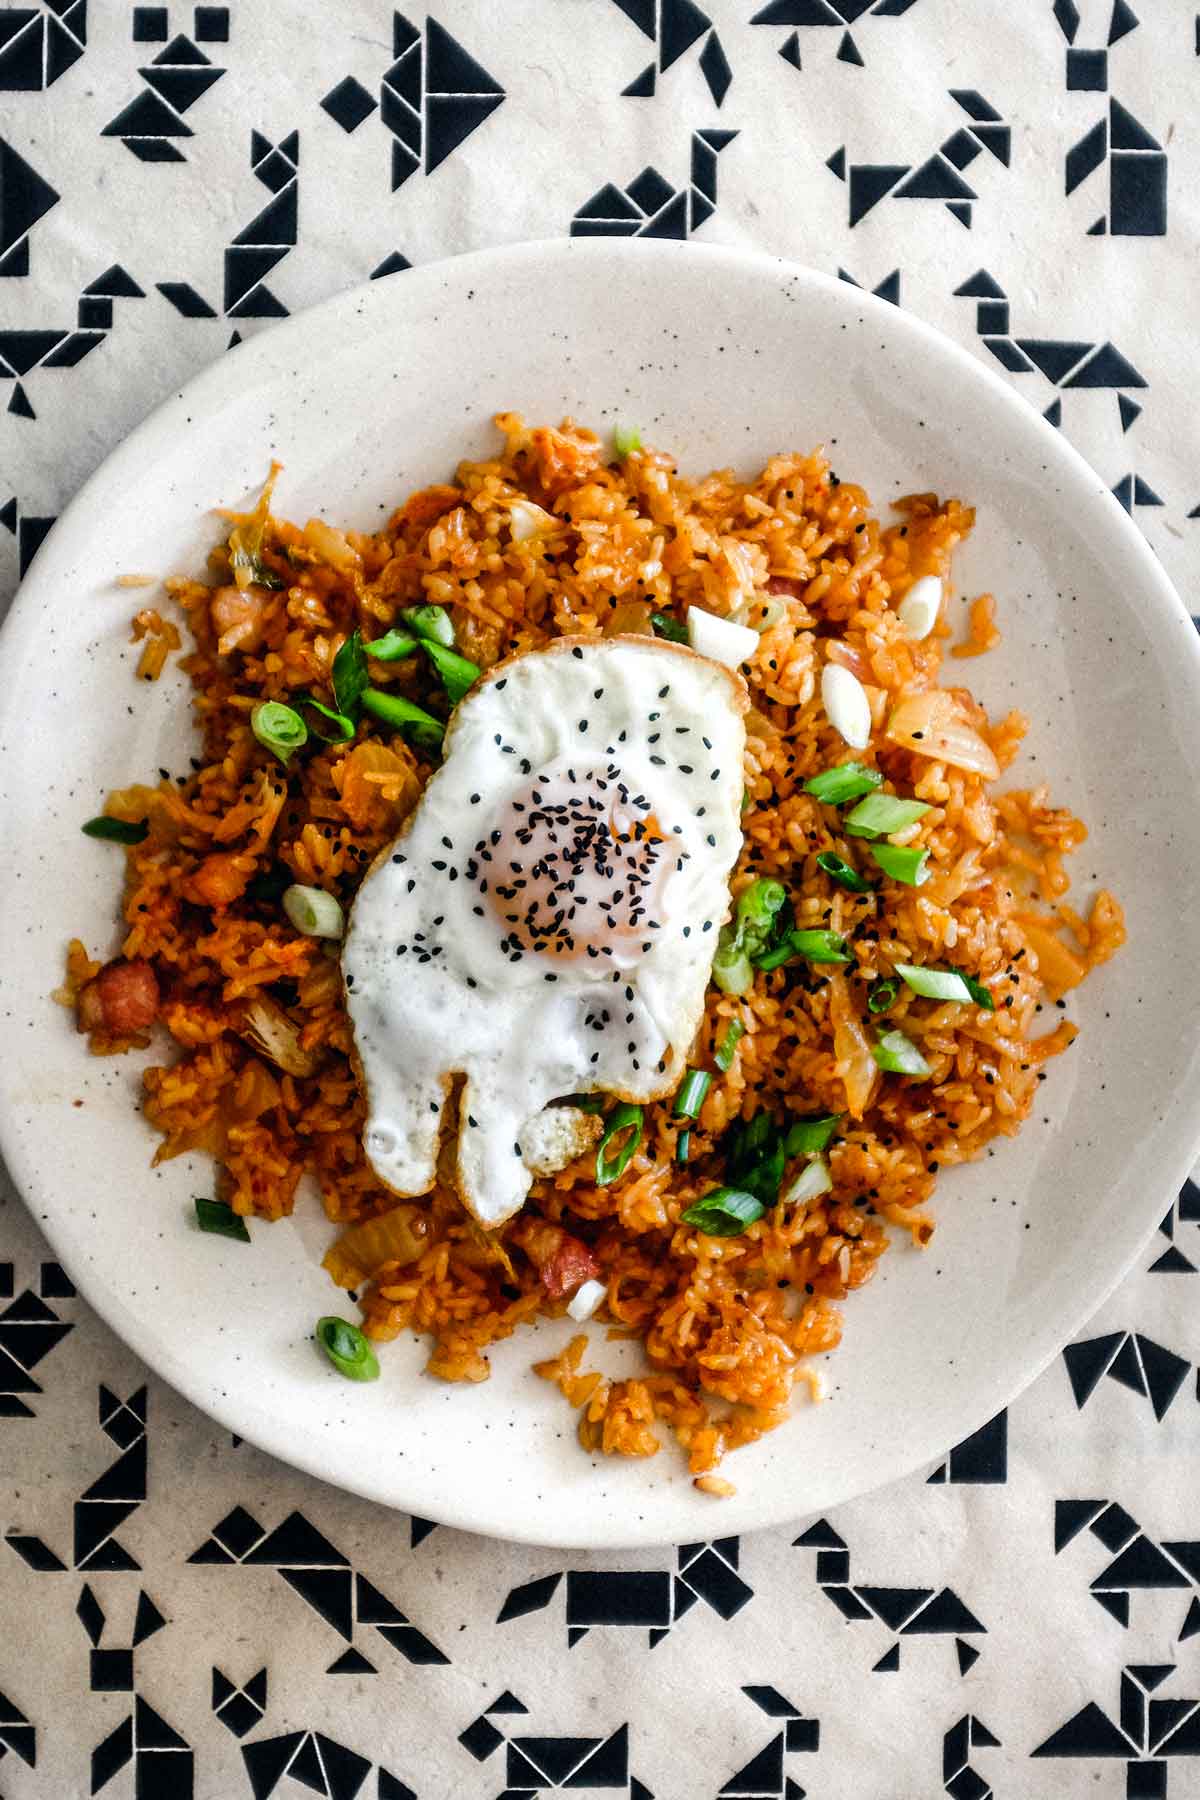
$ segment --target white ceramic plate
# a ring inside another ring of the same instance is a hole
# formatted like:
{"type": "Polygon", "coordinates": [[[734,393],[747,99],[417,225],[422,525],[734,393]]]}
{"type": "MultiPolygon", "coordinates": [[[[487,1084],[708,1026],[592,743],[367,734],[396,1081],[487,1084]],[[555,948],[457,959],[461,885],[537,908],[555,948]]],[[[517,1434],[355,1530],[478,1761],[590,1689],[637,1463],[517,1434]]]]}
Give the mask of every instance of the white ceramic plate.
{"type": "Polygon", "coordinates": [[[870,1489],[937,1455],[990,1417],[1033,1377],[1121,1277],[1184,1176],[1200,1114],[1200,919],[1195,795],[1200,787],[1200,662],[1194,629],[1145,543],[1095,474],[1003,382],[909,316],[846,285],[764,257],[670,245],[595,242],[524,246],[426,267],[344,295],[232,352],[154,414],[91,480],[43,545],[3,634],[0,692],[2,1122],[4,1147],[31,1207],[89,1301],[156,1371],[232,1430],[325,1479],[449,1524],[550,1545],[627,1545],[709,1537],[795,1517],[870,1489]],[[968,673],[990,707],[1021,706],[1035,722],[1014,781],[1051,780],[1055,797],[1089,820],[1093,836],[1074,861],[1082,890],[1111,883],[1127,906],[1130,945],[1071,1001],[1083,1034],[1051,1068],[1038,1118],[975,1167],[947,1174],[937,1191],[938,1236],[924,1256],[897,1246],[870,1286],[847,1303],[845,1343],[826,1368],[831,1397],[726,1464],[738,1495],[720,1503],[695,1492],[672,1446],[650,1462],[589,1460],[575,1444],[573,1414],[529,1368],[576,1329],[564,1320],[496,1347],[490,1383],[452,1388],[420,1374],[425,1348],[409,1339],[389,1348],[378,1384],[351,1385],[328,1369],[308,1334],[337,1298],[318,1265],[330,1231],[314,1205],[275,1227],[255,1226],[253,1249],[195,1233],[189,1196],[211,1190],[204,1161],[148,1168],[155,1141],[136,1111],[137,1059],[92,1060],[48,992],[59,982],[66,938],[114,948],[118,855],[78,832],[109,787],[187,767],[187,685],[174,671],[155,686],[135,686],[127,620],[137,597],[113,584],[120,571],[197,571],[215,533],[211,509],[256,490],[272,453],[286,464],[276,501],[283,514],[373,526],[400,496],[492,444],[491,413],[511,406],[533,420],[635,421],[693,472],[728,463],[750,472],[775,450],[832,444],[836,467],[883,503],[898,493],[932,487],[976,502],[979,526],[957,568],[959,591],[996,590],[1005,643],[968,673]]]}

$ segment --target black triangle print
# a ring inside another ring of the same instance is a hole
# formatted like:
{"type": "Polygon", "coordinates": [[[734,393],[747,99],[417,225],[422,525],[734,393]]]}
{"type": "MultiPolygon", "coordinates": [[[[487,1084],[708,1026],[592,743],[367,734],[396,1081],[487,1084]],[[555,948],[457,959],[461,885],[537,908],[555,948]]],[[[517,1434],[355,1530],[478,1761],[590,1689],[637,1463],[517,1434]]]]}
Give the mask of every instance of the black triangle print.
{"type": "Polygon", "coordinates": [[[806,1800],[806,1791],[797,1784],[790,1776],[785,1776],[785,1783],[783,1800],[806,1800]]]}
{"type": "Polygon", "coordinates": [[[962,1633],[982,1631],[986,1629],[951,1589],[943,1588],[928,1605],[901,1629],[904,1634],[926,1634],[947,1632],[962,1633]]]}
{"type": "Polygon", "coordinates": [[[681,240],[686,239],[688,231],[688,195],[682,192],[675,195],[667,205],[643,226],[639,235],[660,239],[681,240]]]}
{"type": "Polygon", "coordinates": [[[909,165],[853,165],[849,173],[850,200],[849,223],[852,228],[909,173],[909,165]]]}
{"type": "Polygon", "coordinates": [[[829,1549],[846,1549],[845,1541],[826,1520],[821,1519],[793,1541],[793,1547],[829,1549]]]}
{"type": "Polygon", "coordinates": [[[1123,1342],[1108,1371],[1110,1377],[1143,1397],[1147,1394],[1145,1380],[1133,1336],[1129,1334],[1123,1342]]]}
{"type": "Polygon", "coordinates": [[[1099,1604],[1124,1627],[1128,1628],[1130,1613],[1130,1597],[1128,1592],[1113,1593],[1095,1592],[1092,1597],[1099,1604]]]}
{"type": "MultiPolygon", "coordinates": [[[[556,1786],[564,1785],[567,1777],[600,1745],[601,1739],[564,1736],[560,1737],[523,1737],[510,1741],[510,1752],[515,1747],[541,1775],[546,1784],[556,1786]]],[[[511,1765],[507,1776],[511,1784],[513,1778],[511,1765]]],[[[590,1782],[586,1785],[610,1785],[606,1783],[590,1782]]],[[[625,1771],[621,1770],[621,1780],[625,1779],[625,1771]]]]}
{"type": "Polygon", "coordinates": [[[595,1788],[623,1786],[628,1779],[628,1726],[621,1726],[595,1749],[561,1785],[565,1788],[595,1788]]]}
{"type": "Polygon", "coordinates": [[[421,108],[423,89],[423,49],[419,39],[393,64],[384,77],[385,84],[417,111],[421,108]]]}
{"type": "Polygon", "coordinates": [[[945,200],[970,200],[975,198],[975,192],[945,157],[938,153],[917,168],[896,190],[896,198],[925,198],[945,200]]]}
{"type": "Polygon", "coordinates": [[[137,1508],[137,1503],[99,1502],[77,1503],[74,1512],[74,1559],[77,1567],[89,1562],[95,1567],[131,1566],[128,1562],[117,1564],[92,1562],[95,1553],[137,1508]]]}
{"type": "Polygon", "coordinates": [[[15,535],[17,529],[18,513],[18,505],[15,495],[0,508],[0,522],[10,533],[15,535]]]}
{"type": "Polygon", "coordinates": [[[1156,1690],[1175,1671],[1175,1664],[1129,1664],[1126,1672],[1148,1692],[1156,1690]]]}
{"type": "Polygon", "coordinates": [[[781,1732],[737,1772],[720,1790],[720,1800],[736,1800],[736,1797],[780,1793],[783,1781],[784,1736],[781,1732]]]}
{"type": "Polygon", "coordinates": [[[50,87],[82,56],[84,48],[82,43],[52,15],[46,15],[46,66],[45,87],[50,87]]]}
{"type": "Polygon", "coordinates": [[[139,1752],[146,1749],[188,1750],[188,1744],[139,1694],[135,1699],[135,1716],[134,1725],[135,1741],[139,1752]]]}
{"type": "Polygon", "coordinates": [[[799,34],[794,30],[779,49],[778,54],[787,62],[798,71],[803,71],[799,34]]]}
{"type": "Polygon", "coordinates": [[[154,90],[177,112],[182,113],[195,103],[224,73],[223,69],[207,66],[202,68],[166,69],[151,65],[138,71],[154,90]]]}
{"type": "Polygon", "coordinates": [[[187,37],[181,34],[172,39],[168,44],[154,59],[155,64],[168,65],[186,65],[195,66],[207,64],[209,60],[187,37]]]}
{"type": "Polygon", "coordinates": [[[90,1486],[80,1498],[84,1501],[139,1501],[145,1499],[147,1490],[147,1443],[144,1436],[136,1441],[116,1462],[90,1486]]]}
{"type": "Polygon", "coordinates": [[[189,137],[193,135],[191,129],[160,96],[148,90],[142,90],[101,132],[102,136],[169,137],[189,137]]]}
{"type": "MultiPolygon", "coordinates": [[[[290,1514],[280,1526],[245,1556],[246,1563],[280,1566],[349,1566],[346,1558],[297,1511],[290,1514]]],[[[221,1537],[226,1538],[225,1531],[218,1527],[221,1537]]]]}
{"type": "Polygon", "coordinates": [[[1111,343],[1105,342],[1064,385],[1069,388],[1143,388],[1148,385],[1145,379],[1111,343]]]}
{"type": "MultiPolygon", "coordinates": [[[[1191,1222],[1200,1223],[1200,1187],[1189,1178],[1181,1189],[1178,1199],[1178,1216],[1181,1222],[1191,1222]]],[[[1199,509],[1189,515],[1189,517],[1196,516],[1199,509]]]]}
{"type": "Polygon", "coordinates": [[[299,154],[299,131],[293,130],[279,143],[278,150],[292,163],[293,167],[298,166],[299,154]]]}
{"type": "Polygon", "coordinates": [[[1179,1634],[1179,1641],[1185,1641],[1196,1635],[1200,1634],[1200,1596],[1193,1596],[1188,1608],[1183,1625],[1179,1634]]]}
{"type": "Polygon", "coordinates": [[[352,1645],[328,1666],[326,1673],[331,1675],[352,1674],[375,1674],[378,1670],[352,1645]]]}
{"type": "Polygon", "coordinates": [[[897,1641],[879,1659],[873,1667],[872,1672],[897,1672],[900,1666],[901,1646],[897,1641]]]}
{"type": "Polygon", "coordinates": [[[297,183],[291,182],[231,241],[237,246],[267,246],[294,245],[297,239],[298,214],[297,183]]]}
{"type": "Polygon", "coordinates": [[[157,1607],[143,1589],[139,1594],[132,1641],[135,1648],[166,1626],[166,1621],[157,1607]]]}
{"type": "Polygon", "coordinates": [[[839,27],[846,22],[838,11],[825,0],[772,0],[772,2],[754,15],[750,23],[764,25],[839,27]]]}
{"type": "Polygon", "coordinates": [[[844,146],[834,152],[826,161],[826,167],[840,180],[844,181],[846,177],[846,154],[844,146]]]}
{"type": "Polygon", "coordinates": [[[865,66],[860,52],[851,34],[847,31],[843,36],[837,52],[837,60],[852,66],[861,67],[865,66]]]}
{"type": "Polygon", "coordinates": [[[623,97],[653,98],[656,90],[656,65],[652,62],[622,90],[623,97]]]}
{"type": "MultiPolygon", "coordinates": [[[[428,1538],[437,1527],[436,1522],[413,1515],[410,1520],[410,1547],[415,1549],[428,1538]]],[[[411,266],[404,257],[395,252],[388,262],[396,269],[406,269],[411,266]]],[[[377,269],[376,274],[382,272],[377,269]]],[[[393,272],[391,268],[387,272],[393,272]]]]}
{"type": "Polygon", "coordinates": [[[1134,485],[1134,504],[1138,506],[1162,506],[1163,502],[1153,489],[1139,476],[1135,476],[1134,485]]]}
{"type": "Polygon", "coordinates": [[[545,1785],[545,1778],[542,1772],[526,1758],[520,1749],[510,1742],[506,1752],[506,1773],[507,1781],[506,1796],[510,1797],[519,1791],[523,1795],[527,1793],[535,1800],[545,1785]]]}
{"type": "Polygon", "coordinates": [[[1138,1749],[1100,1709],[1095,1703],[1089,1703],[1041,1745],[1030,1753],[1034,1756],[1076,1756],[1129,1758],[1138,1749]]]}
{"type": "Polygon", "coordinates": [[[795,1718],[799,1717],[799,1709],[777,1689],[771,1686],[751,1684],[743,1687],[743,1691],[768,1717],[795,1718]]]}
{"type": "MultiPolygon", "coordinates": [[[[32,419],[36,419],[36,413],[22,384],[18,382],[14,387],[10,396],[7,411],[13,415],[32,419]]],[[[36,1391],[42,1391],[34,1385],[36,1391]]]]}
{"type": "Polygon", "coordinates": [[[315,1736],[326,1778],[329,1800],[355,1800],[370,1770],[370,1761],[319,1732],[315,1736]]]}
{"type": "Polygon", "coordinates": [[[306,1733],[288,1769],[288,1774],[291,1779],[307,1786],[315,1792],[323,1796],[329,1794],[315,1738],[312,1733],[306,1733]]]}
{"type": "Polygon", "coordinates": [[[360,1623],[379,1625],[407,1625],[407,1616],[389,1600],[360,1573],[355,1578],[355,1593],[357,1616],[360,1623]]]}
{"type": "Polygon", "coordinates": [[[1191,1584],[1177,1566],[1148,1538],[1140,1534],[1091,1583],[1092,1589],[1143,1589],[1186,1588],[1191,1584]]]}
{"type": "Polygon", "coordinates": [[[898,1631],[934,1593],[931,1589],[877,1587],[859,1585],[855,1591],[872,1611],[893,1631],[898,1631]]]}
{"type": "Polygon", "coordinates": [[[980,1650],[960,1638],[955,1638],[955,1647],[960,1675],[965,1676],[980,1656],[980,1650]]]}
{"type": "Polygon", "coordinates": [[[228,1679],[220,1669],[214,1666],[212,1670],[211,1704],[212,1710],[216,1710],[237,1692],[235,1685],[228,1679]]]}
{"type": "Polygon", "coordinates": [[[353,1634],[353,1576],[349,1569],[316,1569],[283,1567],[280,1572],[290,1585],[344,1637],[349,1640],[353,1634]]]}
{"type": "Polygon", "coordinates": [[[440,95],[429,92],[426,96],[425,111],[425,172],[431,173],[469,136],[476,130],[504,99],[503,92],[478,95],[440,95]]]}
{"type": "Polygon", "coordinates": [[[527,1715],[529,1710],[511,1691],[506,1689],[501,1694],[487,1709],[488,1714],[511,1715],[527,1715]]]}
{"type": "Polygon", "coordinates": [[[581,219],[616,219],[625,218],[639,220],[642,216],[632,201],[612,183],[608,183],[588,200],[578,211],[575,216],[581,219]]]}
{"type": "Polygon", "coordinates": [[[659,72],[665,72],[710,28],[711,20],[692,0],[659,0],[660,10],[659,43],[659,72]]]}
{"type": "MultiPolygon", "coordinates": [[[[1189,1373],[1190,1366],[1188,1362],[1141,1335],[1136,1333],[1136,1341],[1153,1409],[1157,1419],[1162,1419],[1189,1373]]],[[[1140,498],[1144,485],[1135,479],[1134,499],[1137,504],[1162,504],[1151,490],[1145,490],[1149,495],[1149,500],[1140,498]]]]}
{"type": "Polygon", "coordinates": [[[648,38],[653,39],[655,35],[655,0],[615,0],[620,9],[638,28],[648,38]]]}
{"type": "Polygon", "coordinates": [[[1107,39],[1107,43],[1110,48],[1139,26],[1140,21],[1125,0],[1114,0],[1107,39]]]}
{"type": "Polygon", "coordinates": [[[1110,137],[1112,150],[1161,151],[1161,145],[1118,100],[1110,96],[1110,137]]]}
{"type": "Polygon", "coordinates": [[[1162,1549],[1182,1565],[1196,1585],[1200,1588],[1200,1541],[1163,1541],[1162,1549]]]}
{"type": "Polygon", "coordinates": [[[425,82],[427,94],[448,95],[495,96],[502,99],[505,92],[489,73],[435,20],[431,18],[427,22],[425,44],[425,82]]]}
{"type": "MultiPolygon", "coordinates": [[[[1064,1348],[1063,1355],[1077,1407],[1082,1408],[1109,1367],[1126,1335],[1120,1331],[1080,1343],[1070,1344],[1064,1348]]],[[[1032,355],[1034,349],[1086,349],[1088,346],[1057,346],[1039,343],[1035,340],[1019,341],[1021,349],[1032,355]]]]}
{"type": "Polygon", "coordinates": [[[1001,124],[977,124],[972,127],[971,135],[1005,167],[1009,167],[1011,152],[1011,132],[1009,127],[1001,124]]]}
{"type": "Polygon", "coordinates": [[[242,1746],[241,1750],[255,1800],[267,1800],[282,1778],[304,1737],[304,1733],[296,1732],[242,1746]]]}
{"type": "Polygon", "coordinates": [[[1068,1500],[1057,1501],[1055,1505],[1054,1538],[1054,1548],[1056,1555],[1098,1516],[1104,1507],[1105,1502],[1097,1500],[1068,1500]]]}
{"type": "MultiPolygon", "coordinates": [[[[1118,396],[1118,408],[1123,432],[1127,432],[1143,410],[1141,406],[1122,392],[1118,396]]],[[[1168,1219],[1162,1228],[1168,1237],[1172,1235],[1172,1230],[1167,1228],[1173,1217],[1168,1213],[1168,1219]]]]}
{"type": "Polygon", "coordinates": [[[378,1785],[378,1800],[418,1800],[416,1792],[381,1767],[377,1776],[378,1785]]]}
{"type": "Polygon", "coordinates": [[[1132,513],[1133,476],[1128,474],[1118,481],[1111,490],[1113,494],[1127,513],[1132,513]]]}

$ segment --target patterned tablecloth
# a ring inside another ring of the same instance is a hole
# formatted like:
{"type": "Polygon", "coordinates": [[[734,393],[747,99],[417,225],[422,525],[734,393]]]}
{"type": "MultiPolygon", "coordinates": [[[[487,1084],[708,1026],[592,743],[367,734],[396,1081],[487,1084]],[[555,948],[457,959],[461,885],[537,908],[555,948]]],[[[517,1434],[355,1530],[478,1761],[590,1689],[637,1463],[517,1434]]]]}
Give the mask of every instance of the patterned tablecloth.
{"type": "MultiPolygon", "coordinates": [[[[84,1306],[19,1204],[0,1193],[0,1788],[5,1800],[300,1796],[489,1800],[564,1791],[668,1800],[874,1800],[1175,1799],[1200,1795],[1200,1187],[1161,1195],[1162,1227],[1117,1295],[1026,1395],[928,1473],[802,1527],[653,1553],[576,1555],[502,1546],[377,1509],[289,1471],[217,1429],[149,1374],[84,1306]]],[[[386,0],[235,0],[229,5],[23,0],[0,8],[0,578],[6,593],[79,481],[163,395],[242,337],[349,284],[470,247],[566,232],[702,238],[789,253],[916,311],[1002,370],[1100,469],[1187,594],[1200,567],[1200,481],[1194,432],[1200,16],[1182,0],[768,0],[433,0],[435,15],[394,13],[386,0]]]]}

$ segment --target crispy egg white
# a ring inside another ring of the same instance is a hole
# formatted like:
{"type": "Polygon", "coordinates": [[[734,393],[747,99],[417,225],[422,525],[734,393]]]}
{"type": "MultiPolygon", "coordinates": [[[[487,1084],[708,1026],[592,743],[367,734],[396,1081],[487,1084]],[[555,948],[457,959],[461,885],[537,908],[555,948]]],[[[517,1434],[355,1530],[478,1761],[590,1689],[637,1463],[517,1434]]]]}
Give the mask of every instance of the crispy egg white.
{"type": "Polygon", "coordinates": [[[463,1077],[458,1106],[457,1179],[463,1201],[480,1222],[496,1226],[521,1208],[531,1183],[521,1136],[553,1098],[587,1090],[645,1102],[673,1089],[699,1022],[719,928],[729,912],[728,878],[741,846],[745,689],[740,676],[681,647],[647,638],[566,639],[499,664],[463,699],[446,734],[444,760],[402,831],[358,890],[341,964],[368,1110],[363,1146],[380,1180],[399,1195],[418,1195],[431,1187],[455,1077],[463,1077]]]}

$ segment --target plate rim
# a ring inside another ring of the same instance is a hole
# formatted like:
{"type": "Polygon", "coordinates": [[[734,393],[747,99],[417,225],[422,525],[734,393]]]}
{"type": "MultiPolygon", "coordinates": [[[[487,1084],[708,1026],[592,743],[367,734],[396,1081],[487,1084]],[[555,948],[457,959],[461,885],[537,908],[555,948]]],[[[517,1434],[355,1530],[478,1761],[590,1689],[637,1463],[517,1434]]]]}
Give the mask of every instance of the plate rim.
{"type": "MultiPolygon", "coordinates": [[[[823,293],[930,352],[1019,418],[1059,469],[1107,509],[1107,522],[1136,562],[1146,597],[1161,614],[1188,628],[1190,678],[1200,700],[1200,641],[1181,599],[1147,540],[1088,461],[1022,394],[977,356],[928,322],[869,293],[797,261],[743,246],[599,238],[541,238],[462,253],[342,290],[238,345],[238,369],[267,376],[284,345],[340,320],[351,330],[364,307],[405,314],[409,294],[419,310],[448,282],[489,281],[522,264],[564,259],[601,265],[636,257],[670,267],[702,259],[734,273],[795,280],[800,288],[823,293]]],[[[412,1511],[412,1504],[369,1476],[330,1472],[328,1452],[280,1426],[277,1433],[246,1426],[235,1397],[225,1396],[171,1354],[158,1328],[143,1321],[90,1267],[72,1278],[85,1301],[146,1366],[206,1416],[292,1468],[394,1510],[412,1511]],[[174,1372],[160,1373],[166,1359],[174,1372]]],[[[150,442],[229,381],[228,350],[169,394],[104,458],[60,513],[20,584],[0,629],[0,658],[25,634],[27,620],[54,598],[56,547],[70,545],[98,495],[122,481],[150,442]]],[[[1031,1385],[1122,1282],[1157,1228],[1164,1198],[1149,1184],[1155,1195],[1131,1247],[1095,1281],[1015,1374],[994,1379],[964,1412],[966,1438],[1031,1385]]],[[[436,1511],[442,1525],[516,1543],[579,1551],[671,1545],[682,1528],[637,1513],[621,1530],[579,1528],[548,1532],[488,1520],[487,1501],[447,1491],[436,1511]]],[[[0,1089],[0,1149],[21,1200],[52,1248],[70,1266],[73,1248],[61,1249],[51,1189],[40,1187],[38,1170],[6,1093],[0,1089]]],[[[1171,1187],[1182,1185],[1200,1148],[1200,1065],[1172,1094],[1156,1131],[1171,1187]]],[[[726,1500],[713,1522],[723,1536],[798,1520],[781,1495],[756,1502],[751,1492],[726,1500]]],[[[918,1440],[910,1445],[883,1483],[853,1478],[822,1507],[838,1505],[898,1482],[954,1446],[918,1440]]],[[[0,687],[0,734],[9,723],[19,701],[0,687]]],[[[432,1511],[422,1498],[422,1517],[432,1511]]]]}

